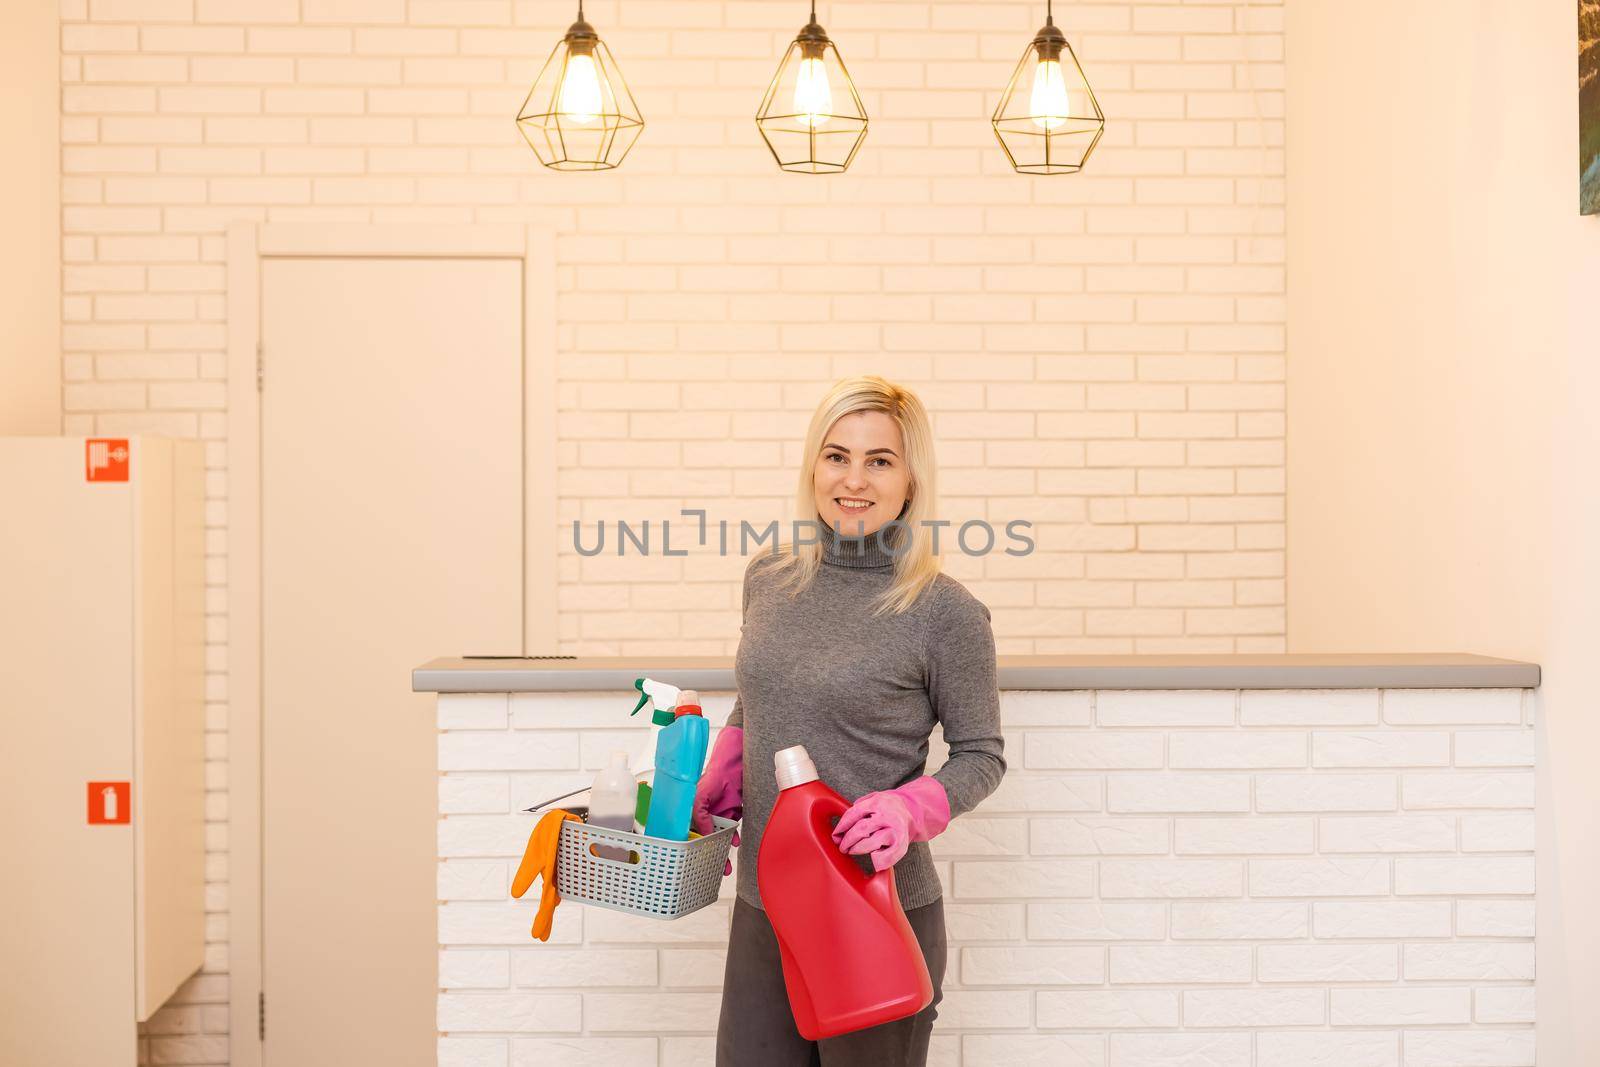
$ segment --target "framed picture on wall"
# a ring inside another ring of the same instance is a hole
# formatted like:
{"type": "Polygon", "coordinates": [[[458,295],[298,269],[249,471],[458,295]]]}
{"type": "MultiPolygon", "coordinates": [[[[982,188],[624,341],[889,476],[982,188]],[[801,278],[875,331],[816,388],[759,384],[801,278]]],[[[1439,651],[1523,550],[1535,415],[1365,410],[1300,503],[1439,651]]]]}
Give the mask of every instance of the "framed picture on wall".
{"type": "Polygon", "coordinates": [[[1600,0],[1579,0],[1579,120],[1580,214],[1600,214],[1600,0]]]}

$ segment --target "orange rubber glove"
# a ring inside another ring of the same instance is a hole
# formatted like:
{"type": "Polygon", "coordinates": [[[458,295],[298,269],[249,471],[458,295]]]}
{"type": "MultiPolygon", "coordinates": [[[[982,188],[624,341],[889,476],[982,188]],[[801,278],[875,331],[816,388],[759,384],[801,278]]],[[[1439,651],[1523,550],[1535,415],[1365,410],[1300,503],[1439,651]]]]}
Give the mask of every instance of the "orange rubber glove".
{"type": "Polygon", "coordinates": [[[542,876],[544,880],[539,906],[531,931],[532,938],[546,942],[551,934],[554,910],[561,900],[556,887],[555,866],[563,821],[579,817],[565,810],[557,809],[543,815],[531,834],[512,885],[512,897],[521,898],[536,878],[542,876]]]}

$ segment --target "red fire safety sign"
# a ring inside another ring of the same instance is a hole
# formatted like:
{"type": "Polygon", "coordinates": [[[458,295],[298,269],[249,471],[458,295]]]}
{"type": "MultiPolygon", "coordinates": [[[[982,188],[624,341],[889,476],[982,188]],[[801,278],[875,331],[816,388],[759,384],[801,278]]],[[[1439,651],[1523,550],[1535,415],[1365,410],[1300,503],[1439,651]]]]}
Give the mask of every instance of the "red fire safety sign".
{"type": "Polygon", "coordinates": [[[87,439],[86,444],[86,477],[89,482],[127,482],[129,478],[129,460],[130,452],[127,439],[87,439]]]}
{"type": "Polygon", "coordinates": [[[130,782],[125,781],[107,782],[92,782],[88,783],[87,822],[91,825],[129,824],[131,815],[131,795],[130,782]]]}

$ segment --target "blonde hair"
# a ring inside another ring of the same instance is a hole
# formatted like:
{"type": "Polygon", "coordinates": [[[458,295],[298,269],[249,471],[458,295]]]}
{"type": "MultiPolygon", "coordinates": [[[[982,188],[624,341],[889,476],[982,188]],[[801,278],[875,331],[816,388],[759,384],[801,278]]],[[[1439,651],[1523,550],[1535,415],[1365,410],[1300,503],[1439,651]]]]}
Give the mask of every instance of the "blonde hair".
{"type": "MultiPolygon", "coordinates": [[[[924,523],[936,516],[936,465],[930,421],[921,400],[909,390],[877,376],[858,376],[837,381],[815,409],[806,435],[797,485],[796,518],[823,525],[815,505],[814,472],[829,430],[845,415],[873,411],[887,413],[900,427],[909,477],[907,505],[897,519],[903,526],[894,546],[893,579],[874,607],[874,614],[906,612],[939,575],[941,566],[924,523]]],[[[824,547],[819,541],[805,544],[790,543],[788,551],[775,555],[772,567],[783,572],[779,585],[797,592],[810,584],[822,564],[824,547]]]]}

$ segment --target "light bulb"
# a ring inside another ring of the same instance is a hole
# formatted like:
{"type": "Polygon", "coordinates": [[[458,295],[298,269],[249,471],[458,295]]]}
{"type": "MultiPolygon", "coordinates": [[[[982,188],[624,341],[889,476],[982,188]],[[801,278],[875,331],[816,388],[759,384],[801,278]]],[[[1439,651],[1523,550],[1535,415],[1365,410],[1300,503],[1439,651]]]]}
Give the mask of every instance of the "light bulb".
{"type": "Polygon", "coordinates": [[[602,109],[602,93],[598,70],[591,53],[573,53],[568,56],[560,89],[558,109],[567,120],[576,124],[586,124],[594,121],[602,109]]]}
{"type": "Polygon", "coordinates": [[[827,122],[832,110],[832,96],[824,60],[820,57],[803,57],[796,79],[793,102],[794,110],[800,123],[811,128],[817,127],[827,122]]]}
{"type": "Polygon", "coordinates": [[[1072,113],[1071,103],[1059,59],[1041,59],[1036,65],[1030,103],[1030,116],[1035,124],[1047,130],[1052,130],[1064,124],[1072,113]]]}

